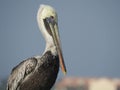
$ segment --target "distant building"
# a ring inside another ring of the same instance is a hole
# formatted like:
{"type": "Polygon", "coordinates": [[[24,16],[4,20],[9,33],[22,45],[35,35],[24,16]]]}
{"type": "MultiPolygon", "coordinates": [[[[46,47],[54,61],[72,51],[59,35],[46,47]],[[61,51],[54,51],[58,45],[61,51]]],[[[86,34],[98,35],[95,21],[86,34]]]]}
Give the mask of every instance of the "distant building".
{"type": "Polygon", "coordinates": [[[120,90],[120,79],[105,78],[87,78],[73,77],[67,77],[65,78],[64,78],[58,82],[57,82],[55,86],[55,90],[120,90]]]}

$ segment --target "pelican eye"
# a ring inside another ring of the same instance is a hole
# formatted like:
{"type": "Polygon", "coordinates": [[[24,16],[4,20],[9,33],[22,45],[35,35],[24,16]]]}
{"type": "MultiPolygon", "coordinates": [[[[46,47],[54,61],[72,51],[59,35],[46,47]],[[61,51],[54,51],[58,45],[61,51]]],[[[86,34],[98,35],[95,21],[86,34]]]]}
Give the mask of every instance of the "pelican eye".
{"type": "Polygon", "coordinates": [[[54,16],[49,16],[53,19],[54,19],[54,16]]]}
{"type": "Polygon", "coordinates": [[[56,22],[53,16],[52,16],[45,18],[48,23],[50,24],[51,23],[53,25],[57,24],[56,23],[56,22]]]}

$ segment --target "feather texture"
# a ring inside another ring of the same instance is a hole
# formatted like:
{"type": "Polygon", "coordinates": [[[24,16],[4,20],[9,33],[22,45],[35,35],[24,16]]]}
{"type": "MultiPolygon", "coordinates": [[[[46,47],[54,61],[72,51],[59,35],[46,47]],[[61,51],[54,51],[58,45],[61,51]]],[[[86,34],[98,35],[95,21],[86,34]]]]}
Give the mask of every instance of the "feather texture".
{"type": "Polygon", "coordinates": [[[27,59],[28,60],[25,60],[18,65],[14,68],[13,69],[11,74],[8,80],[7,89],[8,90],[50,90],[50,89],[53,85],[54,84],[57,77],[58,72],[59,68],[59,61],[58,56],[55,56],[51,54],[51,51],[46,52],[41,58],[39,58],[35,57],[27,59]]]}

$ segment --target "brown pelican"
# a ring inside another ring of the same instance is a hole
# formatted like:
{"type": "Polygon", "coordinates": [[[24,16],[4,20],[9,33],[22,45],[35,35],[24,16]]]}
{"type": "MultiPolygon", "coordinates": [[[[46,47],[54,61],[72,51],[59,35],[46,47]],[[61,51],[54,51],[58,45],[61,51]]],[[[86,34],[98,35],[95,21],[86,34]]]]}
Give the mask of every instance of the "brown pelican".
{"type": "Polygon", "coordinates": [[[51,6],[45,5],[41,5],[38,11],[37,15],[37,19],[38,25],[46,41],[46,47],[44,53],[43,52],[42,56],[35,56],[26,60],[22,61],[20,64],[13,68],[13,69],[10,76],[9,75],[7,86],[7,90],[50,90],[51,88],[54,84],[56,80],[59,69],[59,62],[63,73],[66,73],[66,69],[63,58],[62,53],[59,36],[58,29],[57,13],[56,12],[51,6]]]}

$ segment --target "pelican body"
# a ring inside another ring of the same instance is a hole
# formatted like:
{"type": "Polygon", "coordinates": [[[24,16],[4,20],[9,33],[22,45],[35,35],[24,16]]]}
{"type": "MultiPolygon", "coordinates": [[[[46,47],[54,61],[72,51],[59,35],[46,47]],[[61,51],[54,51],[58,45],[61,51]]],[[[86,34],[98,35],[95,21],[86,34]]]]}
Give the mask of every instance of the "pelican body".
{"type": "Polygon", "coordinates": [[[7,88],[7,90],[50,90],[51,88],[54,84],[56,80],[59,69],[59,66],[61,66],[61,68],[64,74],[66,73],[66,69],[63,58],[62,53],[59,36],[58,29],[57,13],[56,12],[51,6],[45,5],[41,5],[38,11],[37,15],[37,19],[38,25],[45,39],[46,43],[46,47],[44,53],[43,52],[42,56],[35,56],[27,59],[23,61],[15,67],[13,69],[8,79],[7,88]]]}

